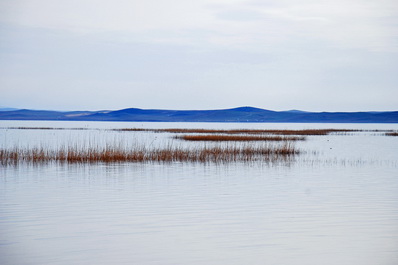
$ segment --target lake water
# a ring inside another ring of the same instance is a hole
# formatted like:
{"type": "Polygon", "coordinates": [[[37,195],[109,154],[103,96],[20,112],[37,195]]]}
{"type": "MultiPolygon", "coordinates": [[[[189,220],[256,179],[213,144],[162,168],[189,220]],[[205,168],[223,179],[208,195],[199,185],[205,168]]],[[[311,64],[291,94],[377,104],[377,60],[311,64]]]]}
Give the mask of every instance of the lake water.
{"type": "MultiPolygon", "coordinates": [[[[336,265],[376,265],[398,265],[398,137],[385,136],[383,132],[353,132],[323,136],[308,136],[307,140],[295,143],[303,153],[291,160],[279,163],[241,162],[220,164],[180,163],[59,164],[53,163],[37,165],[0,166],[0,264],[172,264],[209,264],[336,265]]],[[[66,122],[35,121],[0,121],[0,148],[16,146],[26,147],[41,146],[51,148],[71,143],[80,145],[88,142],[98,144],[117,142],[127,146],[142,143],[156,147],[167,145],[193,145],[172,139],[173,134],[144,132],[118,132],[106,130],[116,128],[194,128],[231,129],[244,128],[267,129],[291,129],[328,128],[378,130],[398,130],[398,124],[296,124],[170,123],[66,122]],[[86,130],[14,130],[6,127],[35,127],[86,128],[86,130]]]]}

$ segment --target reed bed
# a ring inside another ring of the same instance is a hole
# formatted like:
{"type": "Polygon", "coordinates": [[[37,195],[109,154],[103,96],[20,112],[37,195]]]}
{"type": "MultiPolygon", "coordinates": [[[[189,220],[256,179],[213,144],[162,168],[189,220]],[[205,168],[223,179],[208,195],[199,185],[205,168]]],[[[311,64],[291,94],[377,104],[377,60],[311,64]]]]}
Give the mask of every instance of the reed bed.
{"type": "Polygon", "coordinates": [[[178,139],[188,141],[210,141],[214,142],[229,141],[239,142],[246,141],[298,141],[305,140],[305,137],[299,136],[301,137],[295,136],[256,136],[228,135],[185,135],[181,136],[175,136],[174,139],[178,139]]]}
{"type": "Polygon", "coordinates": [[[333,133],[336,134],[342,134],[354,132],[381,132],[390,133],[395,131],[393,130],[370,130],[348,129],[314,129],[292,130],[270,129],[182,129],[178,128],[160,129],[138,128],[105,129],[85,128],[68,128],[46,127],[1,127],[0,129],[23,130],[101,130],[108,131],[131,132],[145,132],[168,133],[184,133],[189,134],[193,133],[200,134],[262,134],[285,135],[307,136],[326,135],[333,133]]]}
{"type": "Polygon", "coordinates": [[[389,133],[384,134],[387,136],[398,136],[398,132],[391,132],[389,133]]]}
{"type": "Polygon", "coordinates": [[[0,158],[1,164],[13,164],[21,162],[38,163],[56,162],[67,163],[105,163],[128,162],[199,162],[204,163],[208,162],[223,163],[242,161],[274,161],[286,159],[300,153],[291,142],[286,142],[278,147],[266,145],[234,145],[190,148],[185,148],[168,146],[164,148],[149,149],[144,146],[127,149],[117,146],[108,145],[104,147],[80,147],[76,146],[62,147],[55,150],[47,149],[42,147],[28,148],[20,148],[16,147],[9,149],[0,149],[0,158]]]}
{"type": "Polygon", "coordinates": [[[125,128],[121,129],[112,129],[115,131],[122,131],[129,132],[127,131],[136,132],[156,132],[179,133],[185,133],[208,134],[262,134],[285,135],[297,135],[301,136],[320,135],[327,135],[331,133],[339,133],[358,132],[363,130],[341,129],[315,129],[293,130],[289,130],[267,129],[232,129],[228,130],[218,129],[177,129],[179,128],[171,129],[154,129],[132,128],[125,128]]]}

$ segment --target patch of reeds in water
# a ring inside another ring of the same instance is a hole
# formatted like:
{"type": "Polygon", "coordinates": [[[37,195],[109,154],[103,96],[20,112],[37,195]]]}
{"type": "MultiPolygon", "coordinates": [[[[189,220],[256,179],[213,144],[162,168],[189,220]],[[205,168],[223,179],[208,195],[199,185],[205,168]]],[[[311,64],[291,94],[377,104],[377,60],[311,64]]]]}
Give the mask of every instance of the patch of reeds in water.
{"type": "Polygon", "coordinates": [[[249,135],[251,136],[233,135],[185,135],[181,136],[176,136],[173,138],[188,141],[207,141],[218,142],[231,141],[238,142],[243,141],[247,142],[248,141],[296,141],[305,140],[305,137],[291,136],[257,136],[249,135]]]}
{"type": "Polygon", "coordinates": [[[232,129],[228,130],[218,129],[177,129],[179,128],[171,129],[153,129],[131,128],[124,128],[122,129],[112,129],[115,131],[122,131],[129,132],[127,131],[136,132],[156,132],[179,133],[185,133],[208,134],[262,134],[285,135],[297,135],[301,136],[320,135],[327,135],[331,133],[342,133],[357,132],[362,130],[342,129],[315,129],[293,130],[266,129],[232,129]]]}
{"type": "Polygon", "coordinates": [[[145,147],[135,147],[130,149],[126,149],[119,146],[114,146],[108,145],[104,147],[64,147],[53,150],[41,147],[31,148],[24,148],[0,149],[0,158],[1,164],[13,164],[21,162],[38,163],[54,162],[73,163],[104,163],[127,162],[199,162],[203,163],[208,162],[223,163],[239,161],[274,161],[291,157],[300,153],[291,142],[287,142],[280,146],[258,145],[241,145],[204,147],[188,148],[175,147],[169,146],[165,148],[149,149],[145,147]]]}
{"type": "Polygon", "coordinates": [[[398,136],[398,132],[391,132],[389,133],[384,134],[387,136],[398,136]]]}
{"type": "Polygon", "coordinates": [[[46,127],[1,127],[0,129],[21,130],[101,130],[108,131],[131,132],[145,132],[168,133],[183,133],[210,134],[262,134],[285,135],[307,136],[326,135],[333,133],[336,134],[342,134],[356,132],[384,132],[389,136],[395,136],[396,131],[392,130],[371,130],[349,129],[308,129],[298,130],[264,129],[182,129],[178,128],[160,129],[138,128],[105,129],[87,128],[68,128],[46,127]]]}

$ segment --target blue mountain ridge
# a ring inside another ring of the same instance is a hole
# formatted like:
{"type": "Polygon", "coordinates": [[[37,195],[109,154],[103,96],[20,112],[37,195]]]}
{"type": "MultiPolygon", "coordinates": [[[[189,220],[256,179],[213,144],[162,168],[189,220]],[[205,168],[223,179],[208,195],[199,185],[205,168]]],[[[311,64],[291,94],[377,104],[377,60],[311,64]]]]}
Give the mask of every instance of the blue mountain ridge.
{"type": "Polygon", "coordinates": [[[25,109],[0,111],[0,120],[54,120],[77,121],[114,121],[159,122],[264,122],[315,123],[398,123],[398,111],[380,112],[309,112],[297,110],[287,111],[275,111],[251,107],[237,107],[239,108],[208,110],[178,110],[148,109],[130,108],[112,111],[108,110],[94,111],[69,111],[65,112],[46,110],[33,110],[25,109]]]}

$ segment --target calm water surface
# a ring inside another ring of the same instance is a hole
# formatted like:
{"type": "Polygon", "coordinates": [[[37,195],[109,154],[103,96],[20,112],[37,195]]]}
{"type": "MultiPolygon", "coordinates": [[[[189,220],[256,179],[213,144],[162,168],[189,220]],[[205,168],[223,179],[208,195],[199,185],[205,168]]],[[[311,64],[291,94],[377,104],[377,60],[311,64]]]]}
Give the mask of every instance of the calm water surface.
{"type": "MultiPolygon", "coordinates": [[[[271,164],[253,163],[213,164],[175,163],[61,165],[57,164],[36,165],[0,166],[0,264],[245,264],[263,264],[288,265],[292,264],[387,265],[398,265],[398,138],[372,132],[360,132],[341,135],[312,136],[296,145],[304,152],[292,161],[271,164]]],[[[285,124],[155,123],[109,123],[0,121],[0,127],[28,126],[91,129],[82,131],[62,130],[20,130],[0,129],[0,147],[45,145],[50,148],[72,142],[78,144],[90,142],[97,144],[117,142],[129,145],[140,143],[156,146],[168,144],[189,145],[172,139],[172,134],[150,133],[125,133],[104,131],[113,128],[264,128],[293,129],[316,128],[398,129],[398,124],[285,124]]]]}

